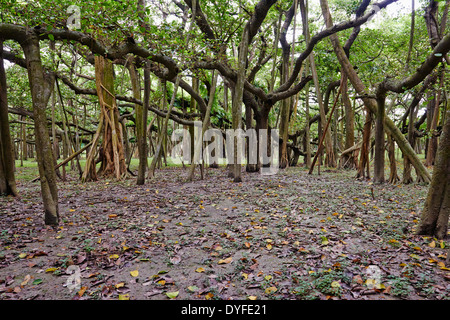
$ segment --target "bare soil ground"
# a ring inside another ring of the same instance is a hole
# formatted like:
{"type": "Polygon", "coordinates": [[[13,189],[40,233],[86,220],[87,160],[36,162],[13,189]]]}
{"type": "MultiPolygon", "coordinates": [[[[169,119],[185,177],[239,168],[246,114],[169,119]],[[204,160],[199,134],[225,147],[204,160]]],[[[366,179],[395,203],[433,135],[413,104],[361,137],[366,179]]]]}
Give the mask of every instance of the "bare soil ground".
{"type": "Polygon", "coordinates": [[[234,183],[228,178],[226,168],[208,169],[206,180],[185,183],[187,172],[181,168],[166,168],[157,172],[156,180],[137,187],[133,178],[120,182],[106,180],[83,184],[75,177],[59,183],[61,223],[55,230],[44,225],[38,182],[19,180],[20,198],[0,198],[0,299],[68,300],[73,299],[188,300],[203,299],[278,299],[342,299],[349,300],[422,299],[439,300],[448,298],[450,291],[450,271],[444,264],[447,252],[445,241],[414,235],[428,187],[420,185],[372,185],[368,182],[355,180],[353,171],[329,171],[311,175],[301,168],[290,168],[272,176],[243,173],[243,183],[234,183]],[[78,288],[73,282],[80,272],[78,288]]]}

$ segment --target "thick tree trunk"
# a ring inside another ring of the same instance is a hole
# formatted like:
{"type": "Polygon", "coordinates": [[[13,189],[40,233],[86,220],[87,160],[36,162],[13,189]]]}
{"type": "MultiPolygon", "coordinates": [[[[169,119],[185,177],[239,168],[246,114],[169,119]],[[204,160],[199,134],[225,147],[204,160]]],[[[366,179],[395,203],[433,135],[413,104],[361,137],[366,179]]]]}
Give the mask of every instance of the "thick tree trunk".
{"type": "Polygon", "coordinates": [[[444,238],[447,234],[450,210],[450,109],[448,109],[446,116],[446,120],[441,137],[436,157],[436,162],[434,167],[432,179],[422,214],[421,221],[417,231],[418,234],[424,235],[435,236],[440,239],[444,238]]]}
{"type": "Polygon", "coordinates": [[[33,111],[35,127],[36,149],[37,159],[40,177],[41,191],[45,214],[45,224],[50,225],[58,225],[59,221],[58,194],[54,164],[54,158],[53,154],[47,126],[46,108],[50,97],[54,79],[44,75],[41,59],[39,41],[36,37],[30,36],[21,44],[26,58],[28,74],[33,105],[33,111]]]}
{"type": "MultiPolygon", "coordinates": [[[[18,192],[16,186],[14,171],[14,155],[10,132],[8,116],[7,84],[6,77],[2,55],[3,53],[3,42],[0,38],[0,195],[10,195],[17,196],[18,192]]],[[[26,136],[22,142],[22,144],[24,140],[26,145],[26,136]]]]}
{"type": "Polygon", "coordinates": [[[124,152],[123,137],[119,121],[119,114],[114,94],[114,86],[113,67],[112,62],[100,56],[95,56],[96,81],[97,93],[100,105],[100,119],[98,128],[93,140],[93,145],[87,157],[86,165],[82,180],[87,181],[97,180],[97,175],[108,176],[113,176],[117,179],[121,179],[127,172],[124,152]],[[102,145],[99,152],[99,159],[95,162],[95,156],[97,153],[96,146],[100,139],[100,135],[103,131],[103,138],[102,145]],[[101,165],[97,173],[95,164],[100,161],[101,165]]]}
{"type": "Polygon", "coordinates": [[[126,173],[126,166],[124,150],[123,137],[119,121],[119,112],[116,103],[114,93],[114,83],[113,66],[112,62],[100,56],[96,56],[96,80],[97,90],[105,120],[104,125],[104,131],[101,158],[101,164],[98,174],[106,177],[113,176],[117,179],[121,179],[126,173]]]}

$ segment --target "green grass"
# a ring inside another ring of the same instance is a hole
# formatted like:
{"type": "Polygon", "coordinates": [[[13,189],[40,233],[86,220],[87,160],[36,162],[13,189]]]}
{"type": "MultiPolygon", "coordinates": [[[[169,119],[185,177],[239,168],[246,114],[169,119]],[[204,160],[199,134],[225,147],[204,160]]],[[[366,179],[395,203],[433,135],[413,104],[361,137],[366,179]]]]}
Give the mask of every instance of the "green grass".
{"type": "MultiPolygon", "coordinates": [[[[16,179],[19,181],[31,181],[36,178],[39,174],[37,161],[32,158],[27,159],[29,160],[23,160],[23,166],[20,160],[16,160],[16,179]]],[[[138,169],[139,159],[132,158],[130,164],[130,170],[134,171],[138,169]]],[[[174,163],[169,157],[167,160],[167,167],[180,167],[181,165],[174,163]]],[[[84,170],[86,162],[86,159],[81,159],[80,162],[81,168],[84,170]]],[[[66,165],[66,170],[70,170],[71,166],[70,162],[66,165]]],[[[149,167],[152,160],[151,156],[148,160],[149,167]]],[[[97,168],[101,167],[99,162],[99,164],[97,164],[97,168]]],[[[62,162],[62,160],[58,160],[58,163],[62,162]]],[[[162,166],[165,167],[164,161],[162,166]]],[[[77,162],[74,162],[75,166],[77,162]]],[[[76,171],[76,166],[75,170],[76,171]]]]}

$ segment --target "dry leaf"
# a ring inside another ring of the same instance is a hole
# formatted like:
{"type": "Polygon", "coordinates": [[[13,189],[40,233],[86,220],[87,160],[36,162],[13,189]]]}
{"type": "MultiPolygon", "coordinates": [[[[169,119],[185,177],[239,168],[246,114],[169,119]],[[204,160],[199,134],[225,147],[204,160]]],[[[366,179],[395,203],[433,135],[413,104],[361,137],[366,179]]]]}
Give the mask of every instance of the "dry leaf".
{"type": "Polygon", "coordinates": [[[87,288],[88,287],[85,286],[81,287],[81,288],[78,292],[78,294],[80,297],[83,296],[83,295],[87,289],[87,288]]]}
{"type": "Polygon", "coordinates": [[[269,287],[265,289],[265,293],[267,294],[271,294],[276,292],[277,290],[277,288],[273,286],[271,287],[269,287]]]}
{"type": "Polygon", "coordinates": [[[28,273],[24,278],[24,280],[21,284],[21,286],[25,286],[31,279],[31,277],[28,273]]]}
{"type": "Polygon", "coordinates": [[[228,264],[232,262],[232,257],[230,257],[228,258],[219,260],[218,264],[228,264]]]}
{"type": "Polygon", "coordinates": [[[137,270],[132,270],[134,271],[130,271],[130,275],[133,277],[138,277],[139,273],[139,271],[137,270]]]}

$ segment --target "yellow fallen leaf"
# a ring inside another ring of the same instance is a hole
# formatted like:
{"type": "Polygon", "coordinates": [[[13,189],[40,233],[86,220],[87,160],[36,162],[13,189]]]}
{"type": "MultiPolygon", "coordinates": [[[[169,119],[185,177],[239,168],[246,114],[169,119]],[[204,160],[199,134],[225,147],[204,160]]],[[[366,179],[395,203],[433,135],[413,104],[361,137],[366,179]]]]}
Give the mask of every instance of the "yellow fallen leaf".
{"type": "Polygon", "coordinates": [[[248,296],[248,299],[251,300],[256,300],[257,298],[257,296],[248,296]]]}
{"type": "Polygon", "coordinates": [[[125,286],[125,283],[123,282],[119,282],[121,283],[117,283],[115,286],[115,288],[120,288],[125,286]]]}
{"type": "Polygon", "coordinates": [[[331,287],[336,288],[340,288],[341,287],[339,282],[338,281],[334,281],[331,283],[331,287]]]}
{"type": "Polygon", "coordinates": [[[134,271],[130,271],[130,275],[133,277],[138,277],[139,273],[139,271],[137,270],[132,270],[134,271]]]}
{"type": "Polygon", "coordinates": [[[434,248],[436,247],[436,245],[435,241],[433,241],[429,243],[429,247],[434,248]]]}
{"type": "Polygon", "coordinates": [[[268,281],[272,279],[273,277],[271,275],[267,275],[263,278],[268,281]]]}
{"type": "Polygon", "coordinates": [[[205,271],[206,270],[202,267],[200,267],[195,270],[195,271],[199,273],[201,273],[205,271]]]}
{"type": "Polygon", "coordinates": [[[119,294],[119,300],[130,300],[130,295],[128,294],[119,294]]]}
{"type": "Polygon", "coordinates": [[[228,264],[232,262],[232,257],[231,257],[224,259],[220,259],[218,263],[219,264],[228,264]]]}
{"type": "Polygon", "coordinates": [[[242,275],[244,279],[248,279],[248,275],[249,274],[245,273],[240,274],[242,275]]]}
{"type": "Polygon", "coordinates": [[[214,296],[214,294],[210,292],[205,295],[205,299],[208,300],[212,299],[214,296]]]}
{"type": "Polygon", "coordinates": [[[58,268],[52,267],[47,269],[46,268],[45,272],[48,273],[56,271],[58,268]]]}
{"type": "Polygon", "coordinates": [[[115,254],[113,254],[108,257],[111,259],[118,259],[119,257],[119,255],[115,254]]]}
{"type": "Polygon", "coordinates": [[[19,253],[19,258],[23,259],[24,258],[27,256],[27,253],[21,253],[20,255],[19,253]]]}
{"type": "Polygon", "coordinates": [[[277,288],[273,286],[271,287],[269,287],[265,289],[265,294],[271,294],[276,292],[277,290],[277,288]]]}
{"type": "Polygon", "coordinates": [[[266,248],[269,250],[273,249],[272,248],[272,245],[271,244],[267,244],[266,248]]]}

